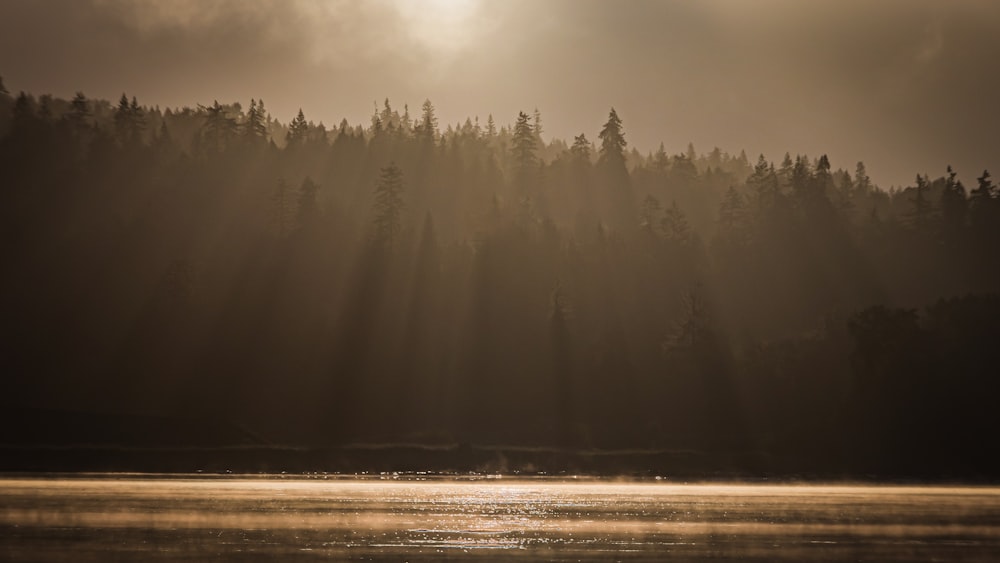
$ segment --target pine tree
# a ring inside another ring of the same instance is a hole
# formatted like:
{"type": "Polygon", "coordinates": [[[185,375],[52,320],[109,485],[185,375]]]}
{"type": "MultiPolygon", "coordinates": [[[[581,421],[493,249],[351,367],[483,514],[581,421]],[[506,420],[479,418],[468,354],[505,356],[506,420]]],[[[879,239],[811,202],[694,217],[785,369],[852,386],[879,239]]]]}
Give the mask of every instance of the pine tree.
{"type": "Polygon", "coordinates": [[[605,168],[618,168],[625,169],[625,159],[624,152],[627,145],[622,129],[622,122],[618,116],[614,108],[612,108],[609,114],[608,120],[603,127],[599,135],[601,142],[601,146],[598,159],[598,165],[605,168]]]}
{"type": "Polygon", "coordinates": [[[794,164],[789,153],[786,152],[778,171],[779,190],[787,191],[793,185],[794,164]]]}
{"type": "Polygon", "coordinates": [[[658,174],[665,175],[669,171],[670,165],[670,159],[665,150],[664,143],[660,142],[657,152],[652,157],[653,168],[658,174]]]}
{"type": "Polygon", "coordinates": [[[970,192],[969,207],[970,222],[977,236],[981,236],[995,226],[996,221],[1000,220],[1000,208],[997,197],[997,187],[994,185],[988,170],[984,170],[982,175],[977,178],[977,187],[970,192]]]}
{"type": "Polygon", "coordinates": [[[140,106],[138,105],[137,98],[133,96],[129,105],[130,122],[129,137],[130,142],[135,143],[140,142],[142,133],[146,125],[144,113],[140,106]]]}
{"type": "Polygon", "coordinates": [[[997,187],[992,183],[991,175],[988,170],[984,170],[982,175],[977,178],[977,188],[972,190],[971,194],[974,199],[978,201],[991,199],[997,196],[997,187]]]}
{"type": "Polygon", "coordinates": [[[404,112],[400,119],[401,121],[401,129],[408,135],[412,133],[413,125],[411,119],[410,113],[408,108],[408,104],[404,104],[404,112]]]}
{"type": "Polygon", "coordinates": [[[308,133],[308,125],[301,107],[297,115],[289,125],[289,130],[286,137],[286,142],[289,147],[298,146],[302,144],[306,141],[308,133]]]}
{"type": "Polygon", "coordinates": [[[122,144],[128,143],[131,139],[130,135],[132,130],[132,115],[128,98],[124,92],[120,98],[114,116],[114,123],[115,131],[118,141],[122,144]]]}
{"type": "Polygon", "coordinates": [[[85,128],[88,124],[90,113],[87,99],[83,93],[78,91],[75,95],[71,102],[70,110],[66,117],[72,129],[78,132],[85,128]]]}
{"type": "Polygon", "coordinates": [[[764,155],[760,154],[758,160],[753,172],[747,180],[747,185],[751,189],[757,208],[757,213],[763,213],[770,209],[775,205],[778,194],[778,185],[777,176],[772,164],[768,162],[764,155]]]}
{"type": "Polygon", "coordinates": [[[956,180],[957,173],[948,165],[944,188],[942,192],[940,204],[941,212],[942,230],[946,243],[957,244],[966,225],[968,210],[968,203],[965,189],[961,181],[956,180]]]}
{"type": "Polygon", "coordinates": [[[826,195],[830,189],[832,181],[831,169],[831,165],[826,154],[823,154],[818,160],[816,164],[813,176],[815,186],[814,189],[816,195],[826,195]]]}
{"type": "Polygon", "coordinates": [[[526,190],[533,186],[538,172],[538,160],[536,155],[537,141],[529,121],[529,117],[525,112],[520,112],[515,124],[511,149],[513,159],[514,175],[515,182],[522,190],[526,190]]]}
{"type": "Polygon", "coordinates": [[[124,92],[120,99],[114,115],[114,122],[116,135],[120,143],[125,144],[132,144],[140,142],[142,132],[145,127],[145,120],[142,110],[138,104],[136,97],[132,96],[131,102],[124,92]]]}
{"type": "Polygon", "coordinates": [[[389,98],[384,98],[383,108],[379,115],[382,122],[387,129],[391,130],[395,129],[395,125],[394,121],[398,120],[398,115],[392,109],[389,98]]]}
{"type": "Polygon", "coordinates": [[[436,139],[438,135],[438,121],[435,114],[435,108],[429,99],[426,99],[422,106],[422,114],[418,131],[418,136],[425,142],[433,143],[436,139]]]}
{"type": "Polygon", "coordinates": [[[574,137],[574,142],[570,149],[570,151],[574,158],[582,162],[590,163],[591,153],[591,143],[582,132],[580,135],[574,137]]]}
{"type": "Polygon", "coordinates": [[[872,190],[871,182],[866,170],[866,168],[863,162],[859,161],[857,164],[853,182],[855,193],[866,195],[872,190]]]}
{"type": "Polygon", "coordinates": [[[243,132],[244,138],[251,140],[252,142],[263,141],[267,135],[267,127],[265,121],[264,105],[263,100],[258,101],[251,99],[250,107],[247,113],[247,117],[243,127],[243,132]]]}
{"type": "Polygon", "coordinates": [[[234,118],[228,116],[226,109],[216,101],[209,107],[199,106],[199,109],[205,112],[206,118],[202,132],[206,147],[212,151],[221,152],[226,147],[236,131],[236,122],[234,118]]]}
{"type": "Polygon", "coordinates": [[[927,196],[929,189],[929,178],[925,175],[916,174],[916,184],[911,202],[913,204],[913,208],[909,215],[910,221],[913,227],[919,232],[925,232],[932,209],[931,203],[927,196]]]}

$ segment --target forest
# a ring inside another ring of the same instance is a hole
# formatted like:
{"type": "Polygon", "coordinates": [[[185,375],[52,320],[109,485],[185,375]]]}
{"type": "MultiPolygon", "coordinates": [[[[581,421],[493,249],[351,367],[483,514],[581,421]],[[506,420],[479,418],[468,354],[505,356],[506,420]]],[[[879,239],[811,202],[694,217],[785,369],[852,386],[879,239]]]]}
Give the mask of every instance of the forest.
{"type": "Polygon", "coordinates": [[[749,156],[722,151],[640,152],[628,143],[628,127],[613,109],[585,124],[571,142],[547,137],[539,110],[440,124],[430,100],[412,112],[386,100],[374,109],[369,123],[324,126],[301,112],[287,124],[272,118],[262,100],[161,110],[122,93],[119,102],[11,93],[0,83],[0,191],[3,396],[0,407],[211,417],[233,422],[268,444],[499,444],[579,450],[636,450],[757,453],[855,472],[912,470],[944,475],[998,477],[1000,297],[1000,192],[988,171],[957,172],[945,163],[928,163],[909,186],[886,190],[874,185],[861,162],[839,169],[824,155],[749,156]]]}

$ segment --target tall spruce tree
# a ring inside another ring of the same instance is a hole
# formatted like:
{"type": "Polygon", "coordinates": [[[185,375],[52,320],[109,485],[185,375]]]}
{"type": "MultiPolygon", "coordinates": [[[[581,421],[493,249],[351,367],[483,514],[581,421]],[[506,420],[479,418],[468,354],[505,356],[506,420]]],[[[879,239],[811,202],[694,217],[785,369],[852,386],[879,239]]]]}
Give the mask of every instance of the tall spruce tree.
{"type": "Polygon", "coordinates": [[[608,120],[604,125],[599,135],[601,142],[598,160],[598,166],[610,170],[625,172],[625,149],[627,145],[625,140],[621,121],[615,109],[611,108],[608,120]]]}
{"type": "Polygon", "coordinates": [[[538,175],[537,140],[527,114],[520,111],[518,118],[515,124],[511,148],[513,163],[514,180],[517,187],[523,191],[530,190],[534,185],[538,175]]]}

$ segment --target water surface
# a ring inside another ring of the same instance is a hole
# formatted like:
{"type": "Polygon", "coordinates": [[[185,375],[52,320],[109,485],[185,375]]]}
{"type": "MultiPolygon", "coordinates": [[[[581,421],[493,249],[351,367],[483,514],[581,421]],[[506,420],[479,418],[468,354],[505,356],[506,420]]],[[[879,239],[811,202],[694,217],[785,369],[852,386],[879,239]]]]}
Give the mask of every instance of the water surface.
{"type": "Polygon", "coordinates": [[[716,560],[805,561],[833,560],[906,561],[1000,561],[1000,488],[705,484],[494,478],[339,478],[320,476],[309,478],[151,478],[147,476],[0,478],[0,559],[14,561],[269,561],[354,560],[377,561],[498,560],[604,561],[716,560]]]}

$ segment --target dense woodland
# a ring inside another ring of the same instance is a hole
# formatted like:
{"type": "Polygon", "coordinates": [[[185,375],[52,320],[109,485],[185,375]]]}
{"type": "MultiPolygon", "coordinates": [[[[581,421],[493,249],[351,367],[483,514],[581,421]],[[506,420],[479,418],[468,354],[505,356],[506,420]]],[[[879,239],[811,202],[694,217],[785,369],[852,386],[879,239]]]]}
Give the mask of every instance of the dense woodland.
{"type": "Polygon", "coordinates": [[[539,111],[439,125],[431,101],[412,113],[385,101],[366,124],[317,125],[301,112],[288,125],[271,118],[263,101],[160,110],[123,94],[118,104],[77,96],[70,100],[10,93],[0,85],[0,189],[3,404],[22,407],[220,417],[277,444],[413,443],[508,444],[570,448],[663,449],[802,456],[856,470],[919,465],[960,473],[997,474],[997,344],[1000,338],[1000,192],[987,171],[968,179],[935,162],[908,187],[886,191],[872,184],[862,163],[838,170],[824,155],[747,158],[718,150],[640,153],[627,143],[627,127],[613,110],[588,122],[571,142],[547,138],[539,111]]]}

